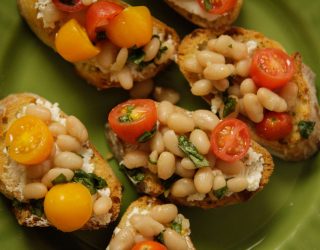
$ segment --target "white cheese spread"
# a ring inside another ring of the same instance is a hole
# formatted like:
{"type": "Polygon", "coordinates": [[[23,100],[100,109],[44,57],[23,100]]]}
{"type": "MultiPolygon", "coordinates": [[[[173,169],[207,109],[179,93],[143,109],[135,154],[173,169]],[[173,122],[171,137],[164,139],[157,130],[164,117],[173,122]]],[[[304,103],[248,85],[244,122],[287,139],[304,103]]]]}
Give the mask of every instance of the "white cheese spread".
{"type": "Polygon", "coordinates": [[[250,147],[248,153],[247,152],[247,157],[244,163],[247,166],[245,174],[246,178],[247,178],[248,184],[247,190],[250,191],[254,191],[258,189],[260,185],[260,181],[262,177],[263,167],[264,162],[263,157],[261,154],[257,153],[250,147]]]}
{"type": "Polygon", "coordinates": [[[35,3],[35,7],[38,11],[37,15],[37,19],[42,19],[44,28],[55,28],[55,23],[61,19],[62,14],[55,6],[52,2],[51,0],[39,0],[35,3]]]}
{"type": "Polygon", "coordinates": [[[250,40],[246,43],[248,52],[249,55],[252,55],[255,49],[257,48],[258,44],[255,40],[250,40]]]}

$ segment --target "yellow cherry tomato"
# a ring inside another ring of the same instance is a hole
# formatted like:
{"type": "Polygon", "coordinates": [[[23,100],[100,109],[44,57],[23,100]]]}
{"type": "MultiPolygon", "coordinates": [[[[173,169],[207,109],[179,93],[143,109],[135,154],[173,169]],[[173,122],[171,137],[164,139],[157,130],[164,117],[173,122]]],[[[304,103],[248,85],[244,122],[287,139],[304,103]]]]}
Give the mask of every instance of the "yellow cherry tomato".
{"type": "Polygon", "coordinates": [[[54,140],[52,135],[48,127],[43,121],[38,118],[33,116],[28,115],[14,121],[9,128],[6,134],[5,143],[8,148],[8,152],[10,157],[14,160],[22,164],[37,164],[43,161],[48,158],[51,152],[53,145],[54,140]]]}
{"type": "Polygon", "coordinates": [[[52,187],[47,193],[45,197],[44,204],[44,208],[45,214],[48,220],[58,229],[64,232],[70,232],[82,228],[84,224],[88,221],[91,216],[92,212],[92,198],[90,193],[88,189],[83,185],[79,183],[69,183],[65,184],[59,184],[52,187]]]}
{"type": "Polygon", "coordinates": [[[100,51],[100,49],[94,46],[91,42],[85,30],[75,19],[71,19],[60,28],[56,35],[55,40],[55,47],[58,53],[66,60],[70,62],[76,62],[86,60],[91,58],[97,55],[100,51]]]}
{"type": "Polygon", "coordinates": [[[147,7],[141,6],[134,7],[128,7],[125,9],[110,21],[106,28],[108,38],[116,45],[119,47],[123,47],[128,48],[135,46],[140,47],[147,44],[151,40],[152,36],[152,17],[147,7]]]}

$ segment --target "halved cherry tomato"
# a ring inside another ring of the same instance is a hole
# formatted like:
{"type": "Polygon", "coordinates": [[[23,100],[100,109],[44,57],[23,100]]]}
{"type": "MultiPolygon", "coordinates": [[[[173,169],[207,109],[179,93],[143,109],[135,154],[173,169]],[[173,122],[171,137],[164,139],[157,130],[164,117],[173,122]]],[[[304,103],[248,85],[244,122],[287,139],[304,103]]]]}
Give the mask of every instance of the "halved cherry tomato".
{"type": "Polygon", "coordinates": [[[140,47],[146,44],[151,40],[152,36],[152,27],[153,29],[152,21],[152,17],[150,12],[147,7],[143,6],[137,6],[135,7],[129,7],[125,8],[122,12],[112,19],[106,27],[107,35],[111,42],[117,46],[123,48],[129,48],[135,46],[140,47]]]}
{"type": "Polygon", "coordinates": [[[18,119],[12,123],[8,130],[6,134],[5,143],[8,148],[8,153],[11,158],[19,163],[28,165],[40,163],[49,157],[53,146],[53,137],[47,126],[43,121],[36,117],[28,115],[18,119]]]}
{"type": "Polygon", "coordinates": [[[283,86],[291,80],[295,72],[294,64],[293,59],[289,56],[283,51],[279,49],[271,48],[258,49],[255,53],[254,53],[250,70],[250,75],[254,81],[258,86],[273,89],[279,88],[283,86]]]}
{"type": "Polygon", "coordinates": [[[211,137],[211,148],[214,154],[219,158],[223,160],[228,162],[232,162],[240,159],[244,157],[248,150],[250,146],[251,141],[248,127],[245,123],[237,119],[233,118],[229,118],[222,121],[216,126],[212,132],[211,137]]]}
{"type": "Polygon", "coordinates": [[[200,6],[206,11],[213,14],[223,14],[227,12],[228,12],[234,8],[237,2],[237,0],[197,0],[200,6]]]}
{"type": "Polygon", "coordinates": [[[91,5],[87,11],[86,18],[86,29],[88,33],[89,37],[92,41],[98,41],[106,39],[106,26],[108,25],[109,21],[110,20],[120,13],[124,8],[121,6],[117,4],[111,2],[105,1],[100,1],[91,5]]]}
{"type": "Polygon", "coordinates": [[[92,44],[85,30],[75,19],[71,19],[60,28],[56,35],[55,42],[55,46],[58,53],[66,60],[70,62],[76,62],[86,60],[91,58],[97,55],[101,51],[92,44]]]}
{"type": "Polygon", "coordinates": [[[155,102],[149,99],[137,99],[133,100],[130,100],[120,104],[113,108],[109,114],[108,119],[109,124],[112,130],[116,133],[118,137],[127,142],[133,144],[137,143],[137,141],[141,135],[142,135],[146,132],[150,132],[156,126],[157,118],[157,111],[156,107],[155,102]]]}
{"type": "Polygon", "coordinates": [[[88,189],[83,185],[79,183],[69,183],[65,184],[59,184],[52,187],[47,193],[45,197],[44,204],[44,211],[47,218],[55,227],[64,232],[70,232],[81,228],[88,221],[91,216],[92,212],[92,198],[90,193],[88,189]]]}
{"type": "Polygon", "coordinates": [[[52,0],[53,3],[57,8],[58,9],[65,12],[76,12],[81,10],[85,8],[85,4],[84,6],[81,0],[52,0]]]}
{"type": "Polygon", "coordinates": [[[135,244],[134,247],[130,250],[167,250],[167,247],[162,244],[159,243],[155,241],[145,241],[135,244]]]}
{"type": "Polygon", "coordinates": [[[290,134],[293,128],[292,119],[290,115],[286,113],[281,113],[273,112],[269,111],[264,114],[264,118],[260,123],[256,124],[256,131],[259,136],[268,140],[277,140],[285,138],[286,136],[290,134]]]}

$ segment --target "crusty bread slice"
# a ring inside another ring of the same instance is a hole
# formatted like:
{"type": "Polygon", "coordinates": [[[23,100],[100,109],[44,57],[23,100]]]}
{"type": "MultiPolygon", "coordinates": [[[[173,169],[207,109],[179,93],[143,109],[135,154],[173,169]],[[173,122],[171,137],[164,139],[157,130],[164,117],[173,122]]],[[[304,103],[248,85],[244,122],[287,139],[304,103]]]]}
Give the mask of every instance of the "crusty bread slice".
{"type": "MultiPolygon", "coordinates": [[[[186,9],[182,8],[175,3],[176,0],[165,0],[166,3],[175,10],[181,15],[188,20],[196,25],[197,25],[204,28],[209,28],[213,29],[218,32],[221,33],[229,28],[237,18],[239,15],[243,4],[243,0],[237,0],[237,3],[235,7],[229,12],[225,14],[219,15],[216,20],[211,21],[199,15],[192,13],[188,12],[186,9]]],[[[198,0],[194,0],[195,2],[198,0]]]]}
{"type": "MultiPolygon", "coordinates": [[[[67,21],[66,16],[62,16],[62,19],[56,23],[55,28],[44,28],[42,20],[37,18],[37,10],[35,7],[36,0],[17,0],[19,12],[28,24],[33,32],[48,46],[55,50],[55,46],[54,43],[56,34],[60,27],[67,21]]],[[[111,72],[102,72],[96,64],[90,60],[74,63],[77,73],[89,83],[95,86],[99,89],[104,89],[112,87],[120,87],[120,83],[111,79],[111,72]]],[[[164,63],[158,64],[152,64],[146,67],[141,71],[133,75],[134,82],[142,81],[153,77],[167,65],[171,61],[169,60],[164,63]]],[[[153,28],[157,30],[167,38],[171,37],[176,48],[177,48],[179,42],[179,38],[175,30],[153,17],[153,28]]],[[[116,3],[124,7],[129,6],[125,2],[118,0],[107,0],[116,3]]]]}
{"type": "MultiPolygon", "coordinates": [[[[9,162],[7,154],[5,152],[5,136],[9,126],[16,118],[17,113],[21,110],[22,107],[28,104],[33,103],[39,98],[43,100],[43,98],[31,93],[23,93],[19,94],[13,94],[8,96],[0,101],[0,192],[4,194],[7,198],[12,199],[21,200],[21,194],[23,186],[25,183],[25,175],[24,170],[17,171],[10,169],[8,162],[9,162]]],[[[93,151],[93,156],[91,162],[94,163],[95,168],[93,172],[97,175],[105,179],[111,192],[109,193],[113,203],[110,211],[111,215],[110,221],[115,221],[118,216],[120,211],[121,193],[121,185],[114,173],[112,169],[91,143],[89,146],[93,151]]],[[[49,221],[44,216],[40,217],[31,213],[30,207],[25,206],[21,208],[14,208],[14,212],[19,223],[19,224],[30,227],[37,226],[50,226],[49,221]]],[[[92,216],[82,229],[97,229],[105,227],[106,225],[99,222],[95,216],[92,216]]],[[[65,116],[67,115],[63,114],[61,115],[65,116]]]]}
{"type": "MultiPolygon", "coordinates": [[[[254,124],[244,117],[240,117],[249,125],[251,131],[252,139],[268,149],[272,154],[285,160],[296,161],[308,158],[318,151],[320,144],[320,119],[319,106],[316,94],[315,79],[315,75],[309,67],[303,64],[301,56],[298,52],[293,55],[296,72],[292,80],[298,85],[298,96],[296,106],[294,107],[295,115],[292,116],[294,127],[292,132],[285,140],[277,141],[271,141],[261,138],[255,133],[254,124]],[[303,120],[316,122],[313,132],[308,139],[301,138],[298,128],[298,122],[303,120]]],[[[211,29],[197,29],[185,37],[181,43],[178,50],[178,63],[181,71],[191,86],[195,82],[200,79],[198,74],[187,72],[182,66],[185,59],[196,52],[200,46],[205,45],[209,39],[217,37],[218,33],[211,29]]],[[[244,42],[252,40],[258,42],[258,48],[278,48],[284,50],[283,46],[277,42],[266,37],[262,34],[258,32],[241,28],[235,27],[224,33],[231,36],[237,41],[244,42]]],[[[209,104],[213,95],[208,95],[203,97],[209,104]]]]}
{"type": "MultiPolygon", "coordinates": [[[[117,230],[120,230],[127,226],[127,223],[134,210],[138,211],[136,212],[138,213],[144,210],[150,211],[154,206],[164,204],[160,200],[154,197],[144,196],[143,196],[132,202],[123,215],[118,225],[117,226],[117,230]]],[[[184,235],[185,239],[189,248],[185,250],[194,250],[195,248],[193,244],[189,235],[184,235]]],[[[114,238],[115,234],[115,232],[114,231],[112,238],[114,238]]]]}

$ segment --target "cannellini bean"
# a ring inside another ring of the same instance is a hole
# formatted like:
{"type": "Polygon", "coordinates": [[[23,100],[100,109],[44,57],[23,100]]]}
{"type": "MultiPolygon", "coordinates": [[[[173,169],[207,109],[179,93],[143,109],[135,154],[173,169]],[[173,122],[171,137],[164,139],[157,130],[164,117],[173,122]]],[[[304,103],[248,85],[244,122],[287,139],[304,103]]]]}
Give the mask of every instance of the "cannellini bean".
{"type": "Polygon", "coordinates": [[[191,132],[189,140],[190,140],[197,149],[199,153],[205,155],[208,153],[211,146],[210,141],[207,135],[203,130],[199,129],[196,129],[191,132]]]}
{"type": "Polygon", "coordinates": [[[194,163],[189,158],[185,157],[181,159],[181,165],[183,168],[191,170],[196,169],[196,167],[194,163]]]}
{"type": "Polygon", "coordinates": [[[159,153],[163,152],[165,148],[165,147],[162,135],[158,130],[152,138],[151,137],[150,143],[150,147],[151,151],[157,151],[159,153]]]}
{"type": "Polygon", "coordinates": [[[247,58],[248,59],[244,59],[239,61],[235,64],[235,74],[238,75],[242,77],[247,77],[249,74],[250,69],[252,61],[251,59],[247,58]]]}
{"type": "Polygon", "coordinates": [[[173,130],[177,133],[182,134],[189,132],[193,130],[195,125],[193,119],[190,117],[181,113],[174,112],[168,117],[167,124],[169,128],[173,130]]]}
{"type": "Polygon", "coordinates": [[[52,168],[42,177],[41,181],[46,187],[50,188],[53,186],[52,181],[60,175],[62,175],[61,174],[65,176],[67,181],[71,181],[74,175],[74,173],[71,169],[65,168],[52,168]]]}
{"type": "Polygon", "coordinates": [[[81,0],[82,4],[86,6],[87,6],[91,5],[94,1],[95,0],[81,0]]]}
{"type": "Polygon", "coordinates": [[[176,169],[175,173],[180,176],[186,178],[193,178],[193,177],[195,174],[195,169],[188,169],[184,168],[181,164],[181,161],[178,161],[176,164],[176,169]]]}
{"type": "Polygon", "coordinates": [[[226,186],[226,181],[223,175],[218,175],[214,177],[213,184],[213,190],[218,190],[226,186]]]}
{"type": "Polygon", "coordinates": [[[175,157],[172,153],[164,151],[160,155],[157,162],[157,169],[159,178],[166,180],[168,179],[174,174],[175,170],[175,157]]]}
{"type": "Polygon", "coordinates": [[[203,73],[204,77],[209,80],[213,80],[217,81],[218,80],[222,80],[230,76],[232,72],[228,65],[224,64],[210,64],[204,69],[203,73]]]}
{"type": "Polygon", "coordinates": [[[193,180],[189,178],[182,178],[178,180],[171,186],[171,194],[176,197],[185,197],[189,195],[193,194],[197,192],[195,188],[193,180]]]}
{"type": "Polygon", "coordinates": [[[237,97],[240,97],[241,95],[240,89],[240,85],[239,84],[235,84],[231,86],[227,89],[229,90],[227,90],[229,95],[233,95],[237,97]]]}
{"type": "Polygon", "coordinates": [[[174,89],[161,87],[156,87],[153,94],[155,100],[159,102],[163,101],[167,101],[173,104],[176,104],[180,99],[180,94],[176,91],[174,89]]]}
{"type": "Polygon", "coordinates": [[[67,134],[67,130],[66,127],[61,124],[57,122],[52,122],[54,123],[51,123],[48,127],[53,136],[56,137],[59,135],[63,134],[67,134]]]}
{"type": "Polygon", "coordinates": [[[149,215],[134,214],[130,219],[130,221],[133,227],[141,234],[146,237],[152,237],[156,235],[157,235],[164,230],[164,226],[162,224],[155,220],[149,215]]]}
{"type": "Polygon", "coordinates": [[[213,178],[212,171],[210,167],[203,167],[205,168],[200,168],[196,173],[194,177],[194,185],[198,193],[206,194],[207,193],[212,189],[213,185],[213,178]]]}
{"type": "Polygon", "coordinates": [[[47,123],[49,123],[51,120],[51,113],[49,109],[45,107],[37,105],[28,105],[26,109],[26,115],[31,115],[36,117],[47,123]]]}
{"type": "Polygon", "coordinates": [[[162,45],[162,47],[167,47],[167,48],[160,56],[160,58],[155,57],[154,62],[158,65],[162,64],[164,63],[171,59],[172,56],[175,52],[175,48],[174,43],[173,45],[171,41],[165,41],[162,45]]]}
{"type": "Polygon", "coordinates": [[[79,169],[82,167],[83,163],[83,159],[78,155],[72,152],[67,152],[67,151],[65,152],[61,152],[55,155],[54,160],[54,166],[63,168],[67,168],[73,170],[79,169]]]}
{"type": "Polygon", "coordinates": [[[243,98],[242,98],[238,100],[239,112],[241,114],[245,116],[248,116],[245,110],[243,102],[243,98]]]}
{"type": "Polygon", "coordinates": [[[113,63],[111,67],[111,71],[119,71],[123,69],[125,65],[128,58],[128,49],[126,48],[121,48],[116,57],[116,59],[114,63],[113,63]]]}
{"type": "Polygon", "coordinates": [[[100,215],[107,214],[111,208],[112,206],[112,201],[110,197],[106,196],[101,196],[94,202],[93,206],[93,210],[94,214],[98,216],[100,215]]]}
{"type": "Polygon", "coordinates": [[[128,90],[132,88],[133,86],[133,77],[131,73],[129,68],[126,66],[125,66],[118,72],[116,74],[120,84],[123,89],[128,90]]]}
{"type": "Polygon", "coordinates": [[[163,133],[163,139],[165,147],[167,150],[176,155],[182,157],[184,156],[184,154],[178,146],[178,140],[177,136],[173,130],[168,130],[163,133]]]}
{"type": "Polygon", "coordinates": [[[74,116],[68,116],[68,118],[66,120],[66,126],[68,134],[78,139],[80,143],[83,143],[87,141],[88,139],[88,133],[86,128],[82,122],[77,118],[74,116]]]}
{"type": "Polygon", "coordinates": [[[243,100],[243,104],[244,106],[245,112],[247,115],[253,122],[258,123],[262,121],[264,116],[263,111],[263,107],[260,103],[258,99],[257,95],[250,93],[246,94],[245,94],[242,100],[243,100]]]}
{"type": "Polygon", "coordinates": [[[96,57],[98,64],[104,69],[109,69],[114,62],[116,61],[117,55],[117,48],[113,43],[109,42],[106,42],[102,44],[101,51],[96,57]]]}
{"type": "Polygon", "coordinates": [[[266,88],[259,88],[259,90],[257,92],[257,96],[259,101],[262,105],[265,108],[271,111],[279,112],[283,112],[287,110],[288,107],[286,101],[274,92],[266,88]]]}
{"type": "Polygon", "coordinates": [[[68,151],[77,152],[81,150],[81,145],[77,139],[69,135],[58,135],[56,142],[60,150],[64,151],[68,151]]]}
{"type": "Polygon", "coordinates": [[[220,121],[218,117],[213,113],[211,111],[205,110],[197,110],[192,113],[192,116],[195,123],[195,126],[200,128],[200,129],[208,131],[212,131],[215,127],[220,121]]]}
{"type": "Polygon", "coordinates": [[[35,179],[40,178],[47,172],[48,172],[52,165],[52,164],[51,160],[47,160],[37,165],[34,165],[26,168],[26,174],[28,179],[35,179]]]}
{"type": "Polygon", "coordinates": [[[33,182],[35,183],[30,183],[25,185],[23,192],[23,195],[26,200],[35,199],[39,199],[44,198],[47,192],[48,191],[46,186],[43,184],[39,182],[33,182]]]}
{"type": "Polygon", "coordinates": [[[160,41],[158,37],[155,37],[151,39],[151,40],[148,44],[144,46],[143,50],[145,54],[144,57],[143,61],[146,62],[150,61],[155,58],[159,50],[160,46],[160,41]]]}
{"type": "Polygon", "coordinates": [[[237,42],[235,41],[232,46],[232,58],[238,61],[247,58],[248,54],[248,50],[246,44],[240,43],[242,42],[237,42]]]}
{"type": "Polygon", "coordinates": [[[152,241],[153,239],[153,237],[146,237],[140,234],[136,234],[135,239],[135,243],[137,243],[147,241],[152,241]]]}
{"type": "Polygon", "coordinates": [[[297,102],[298,92],[298,87],[296,83],[294,82],[289,82],[283,87],[282,87],[279,93],[279,96],[283,98],[286,102],[288,107],[288,110],[293,110],[297,102]]]}
{"type": "Polygon", "coordinates": [[[201,51],[197,51],[196,53],[196,57],[198,61],[202,67],[206,67],[208,63],[217,64],[225,64],[225,59],[223,55],[207,50],[203,50],[201,51]]]}
{"type": "Polygon", "coordinates": [[[158,117],[159,121],[163,124],[167,124],[167,120],[170,115],[174,112],[174,105],[168,101],[163,101],[158,105],[157,114],[158,112],[158,117]]]}
{"type": "Polygon", "coordinates": [[[142,98],[147,98],[151,93],[153,89],[154,85],[154,83],[152,79],[148,79],[140,82],[135,82],[134,86],[130,89],[129,93],[131,97],[135,99],[142,98]]]}
{"type": "Polygon", "coordinates": [[[257,88],[254,82],[251,78],[246,78],[248,79],[243,80],[240,85],[240,92],[243,96],[248,93],[251,93],[256,94],[257,92],[257,88]]]}
{"type": "Polygon", "coordinates": [[[195,56],[187,58],[183,61],[182,67],[184,70],[193,73],[202,73],[203,69],[201,65],[195,56]]]}
{"type": "Polygon", "coordinates": [[[136,150],[134,151],[130,151],[125,154],[123,158],[123,163],[127,168],[132,169],[142,167],[144,167],[148,165],[148,156],[146,152],[140,150],[136,150]]]}
{"type": "Polygon", "coordinates": [[[245,166],[243,162],[239,160],[232,162],[226,162],[222,160],[218,159],[216,162],[216,163],[215,167],[221,170],[224,174],[229,175],[237,175],[244,172],[245,170],[245,166]]]}
{"type": "Polygon", "coordinates": [[[239,176],[241,177],[235,177],[227,181],[227,185],[228,189],[232,192],[240,192],[244,190],[248,187],[248,182],[246,178],[239,176]]]}
{"type": "Polygon", "coordinates": [[[178,210],[175,204],[165,204],[163,205],[157,205],[152,208],[150,212],[150,216],[157,221],[162,224],[167,224],[174,220],[177,216],[178,214],[178,210]]]}
{"type": "Polygon", "coordinates": [[[204,96],[210,94],[214,88],[212,82],[209,80],[205,79],[201,79],[193,83],[191,89],[192,94],[198,96],[204,96]]]}
{"type": "Polygon", "coordinates": [[[109,250],[131,250],[135,243],[135,237],[136,233],[133,227],[129,226],[127,226],[120,230],[111,240],[109,246],[109,250]]]}
{"type": "Polygon", "coordinates": [[[172,229],[168,228],[167,228],[163,234],[163,237],[165,245],[168,249],[173,250],[184,250],[188,249],[188,246],[186,241],[184,237],[172,229]]]}
{"type": "Polygon", "coordinates": [[[212,82],[212,83],[214,87],[215,88],[219,91],[220,91],[224,92],[229,86],[229,80],[227,79],[221,79],[223,80],[213,81],[212,82]]]}

